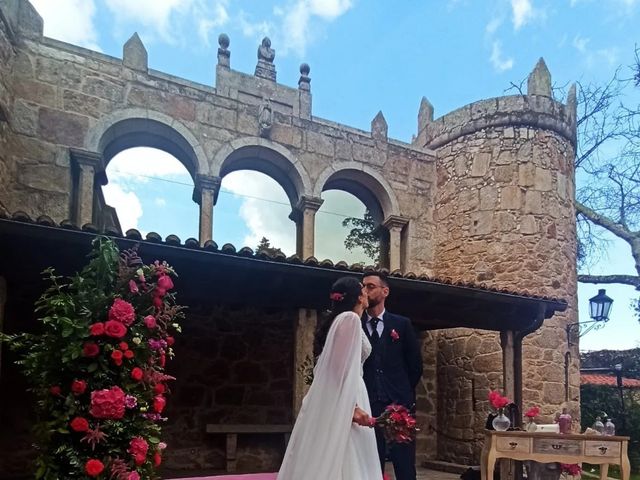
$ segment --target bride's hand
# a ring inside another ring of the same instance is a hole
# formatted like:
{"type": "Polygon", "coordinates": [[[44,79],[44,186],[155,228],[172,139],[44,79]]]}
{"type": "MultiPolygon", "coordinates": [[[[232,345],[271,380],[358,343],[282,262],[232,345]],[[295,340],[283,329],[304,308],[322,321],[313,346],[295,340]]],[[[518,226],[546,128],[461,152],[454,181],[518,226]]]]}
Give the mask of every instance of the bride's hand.
{"type": "Polygon", "coordinates": [[[352,420],[355,423],[361,426],[369,427],[371,418],[369,414],[365,411],[358,407],[355,407],[352,420]]]}

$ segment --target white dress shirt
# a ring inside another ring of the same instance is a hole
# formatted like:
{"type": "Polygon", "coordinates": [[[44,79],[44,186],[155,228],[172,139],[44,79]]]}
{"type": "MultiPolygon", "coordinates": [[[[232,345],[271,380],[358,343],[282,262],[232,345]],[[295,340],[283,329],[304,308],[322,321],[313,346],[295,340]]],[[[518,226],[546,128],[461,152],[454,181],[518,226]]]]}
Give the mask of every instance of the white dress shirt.
{"type": "MultiPolygon", "coordinates": [[[[382,334],[384,330],[384,318],[383,318],[386,310],[383,310],[378,317],[379,321],[377,325],[377,330],[379,337],[382,337],[382,334]]],[[[373,328],[370,321],[370,320],[375,317],[370,316],[367,312],[367,319],[366,324],[367,330],[370,336],[371,336],[373,332],[373,328]]]]}

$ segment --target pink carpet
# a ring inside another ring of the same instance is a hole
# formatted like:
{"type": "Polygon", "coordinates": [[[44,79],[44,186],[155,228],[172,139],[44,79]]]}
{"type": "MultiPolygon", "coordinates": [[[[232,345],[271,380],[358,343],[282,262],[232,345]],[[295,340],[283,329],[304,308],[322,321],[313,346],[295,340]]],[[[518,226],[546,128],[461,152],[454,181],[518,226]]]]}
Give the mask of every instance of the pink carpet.
{"type": "Polygon", "coordinates": [[[194,477],[178,479],[173,480],[276,480],[276,473],[257,473],[255,474],[233,475],[221,475],[202,477],[194,477]]]}

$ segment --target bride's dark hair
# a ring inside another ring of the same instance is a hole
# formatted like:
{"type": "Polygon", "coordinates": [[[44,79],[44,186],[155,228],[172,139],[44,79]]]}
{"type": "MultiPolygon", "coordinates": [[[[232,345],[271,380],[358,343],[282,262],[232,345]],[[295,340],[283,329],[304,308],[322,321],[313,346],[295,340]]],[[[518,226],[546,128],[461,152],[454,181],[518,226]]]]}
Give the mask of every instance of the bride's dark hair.
{"type": "Polygon", "coordinates": [[[331,300],[331,309],[319,319],[314,341],[314,355],[316,359],[319,356],[324,346],[328,332],[333,322],[337,315],[343,312],[353,310],[357,303],[359,297],[362,293],[362,283],[355,277],[342,277],[335,282],[331,288],[329,296],[331,300]]]}

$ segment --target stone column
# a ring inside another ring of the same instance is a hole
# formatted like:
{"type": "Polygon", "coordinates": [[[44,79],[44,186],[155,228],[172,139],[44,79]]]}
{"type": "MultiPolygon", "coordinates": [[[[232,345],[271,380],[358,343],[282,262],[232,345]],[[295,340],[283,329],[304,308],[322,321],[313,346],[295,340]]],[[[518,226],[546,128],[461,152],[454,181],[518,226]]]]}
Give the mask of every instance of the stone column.
{"type": "Polygon", "coordinates": [[[320,198],[302,196],[290,216],[290,218],[296,222],[297,229],[296,230],[297,234],[296,243],[297,248],[296,253],[300,258],[305,259],[314,255],[315,218],[315,215],[324,201],[320,198]]]}
{"type": "Polygon", "coordinates": [[[403,228],[408,224],[408,220],[402,217],[396,216],[390,216],[383,222],[383,226],[389,231],[388,253],[389,263],[388,267],[390,272],[401,269],[402,247],[402,238],[401,236],[403,228]]]}
{"type": "Polygon", "coordinates": [[[317,321],[317,311],[303,308],[298,310],[298,316],[295,320],[294,329],[294,354],[293,405],[294,415],[296,417],[301,407],[302,401],[310,386],[305,384],[305,374],[304,367],[309,365],[313,366],[313,347],[315,332],[317,321]]]}
{"type": "Polygon", "coordinates": [[[193,196],[193,200],[200,205],[199,222],[199,240],[201,245],[208,241],[213,239],[213,207],[217,201],[218,194],[220,189],[221,182],[221,178],[199,174],[196,174],[195,183],[193,196]]]}
{"type": "Polygon", "coordinates": [[[94,214],[93,210],[94,202],[94,194],[96,174],[100,173],[104,174],[104,167],[101,154],[77,149],[70,149],[70,155],[71,163],[75,177],[73,197],[73,206],[72,217],[75,224],[81,226],[90,223],[94,223],[94,214]]]}

